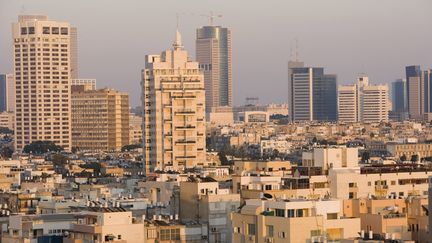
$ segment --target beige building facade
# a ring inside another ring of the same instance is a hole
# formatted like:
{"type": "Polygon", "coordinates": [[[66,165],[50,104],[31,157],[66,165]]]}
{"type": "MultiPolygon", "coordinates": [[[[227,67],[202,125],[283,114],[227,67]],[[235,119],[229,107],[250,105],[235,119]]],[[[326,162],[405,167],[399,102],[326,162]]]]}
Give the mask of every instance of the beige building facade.
{"type": "Polygon", "coordinates": [[[49,20],[46,16],[26,15],[19,17],[18,22],[13,24],[12,28],[13,36],[13,50],[14,54],[13,65],[15,71],[16,89],[16,103],[15,146],[16,150],[22,150],[24,146],[38,140],[47,140],[52,141],[66,150],[71,150],[71,90],[70,86],[71,78],[71,58],[72,54],[71,47],[73,41],[71,37],[71,28],[69,23],[49,20]]]}
{"type": "Polygon", "coordinates": [[[102,89],[98,90],[92,90],[72,93],[72,143],[74,148],[84,151],[120,151],[123,146],[129,144],[129,96],[125,93],[110,89],[102,89]]]}
{"type": "Polygon", "coordinates": [[[144,110],[144,157],[147,172],[154,169],[165,170],[169,169],[178,170],[203,165],[206,159],[205,122],[205,100],[204,77],[198,63],[192,61],[182,46],[180,33],[177,31],[173,49],[164,51],[161,55],[147,55],[145,67],[142,73],[142,99],[144,110]]]}

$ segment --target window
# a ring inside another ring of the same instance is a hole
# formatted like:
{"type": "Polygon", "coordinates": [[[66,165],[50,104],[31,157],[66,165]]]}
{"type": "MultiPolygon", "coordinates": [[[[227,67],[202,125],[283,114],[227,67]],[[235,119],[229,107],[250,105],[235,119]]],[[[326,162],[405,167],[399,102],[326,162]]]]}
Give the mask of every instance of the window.
{"type": "Polygon", "coordinates": [[[297,212],[296,211],[297,217],[303,217],[304,213],[303,214],[303,209],[298,209],[296,210],[297,212]]]}
{"type": "Polygon", "coordinates": [[[50,34],[50,30],[49,27],[43,27],[43,34],[50,34]]]}
{"type": "Polygon", "coordinates": [[[332,220],[333,219],[337,219],[337,213],[327,213],[327,219],[332,220]]]}
{"type": "Polygon", "coordinates": [[[295,210],[293,209],[288,209],[287,213],[288,211],[288,216],[287,214],[288,218],[294,218],[295,216],[295,210]]]}
{"type": "Polygon", "coordinates": [[[23,35],[27,34],[27,28],[26,27],[22,27],[21,30],[21,35],[23,35]]]}
{"type": "Polygon", "coordinates": [[[254,235],[256,234],[255,225],[256,224],[248,224],[247,227],[248,225],[247,230],[247,234],[250,235],[254,235]]]}
{"type": "Polygon", "coordinates": [[[57,27],[52,27],[52,34],[59,34],[59,28],[57,27]]]}
{"type": "Polygon", "coordinates": [[[349,197],[348,195],[349,199],[353,199],[354,197],[354,193],[353,192],[349,192],[349,197]]]}
{"type": "Polygon", "coordinates": [[[278,236],[280,237],[278,238],[285,238],[286,236],[285,232],[279,232],[278,236]]]}
{"type": "Polygon", "coordinates": [[[311,230],[310,235],[311,233],[311,237],[321,236],[321,231],[319,230],[311,230]]]}
{"type": "Polygon", "coordinates": [[[272,225],[267,225],[266,228],[266,236],[269,237],[273,237],[274,235],[274,226],[272,225]]]}
{"type": "Polygon", "coordinates": [[[283,209],[275,209],[275,215],[278,217],[285,217],[285,210],[283,209]]]}
{"type": "Polygon", "coordinates": [[[62,27],[61,30],[61,35],[67,35],[68,33],[68,28],[66,27],[62,27]]]}
{"type": "Polygon", "coordinates": [[[28,33],[31,34],[35,34],[35,27],[29,27],[28,29],[28,33]]]}

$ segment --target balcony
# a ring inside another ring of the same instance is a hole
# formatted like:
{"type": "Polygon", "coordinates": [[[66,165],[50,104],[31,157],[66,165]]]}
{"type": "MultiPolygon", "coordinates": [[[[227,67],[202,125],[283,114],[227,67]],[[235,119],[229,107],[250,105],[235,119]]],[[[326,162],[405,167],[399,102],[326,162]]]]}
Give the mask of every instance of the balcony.
{"type": "Polygon", "coordinates": [[[194,115],[195,113],[195,111],[194,110],[184,109],[185,110],[180,110],[175,112],[175,115],[194,115]]]}
{"type": "Polygon", "coordinates": [[[192,130],[196,128],[196,126],[192,126],[189,125],[185,126],[176,126],[175,129],[178,130],[192,130]]]}
{"type": "Polygon", "coordinates": [[[183,139],[185,140],[180,140],[176,141],[176,144],[183,145],[194,144],[197,142],[194,140],[187,140],[183,139]]]}
{"type": "Polygon", "coordinates": [[[76,232],[86,233],[97,234],[102,233],[102,227],[97,225],[95,225],[89,224],[91,225],[83,224],[73,224],[72,227],[73,227],[73,231],[76,232]]]}

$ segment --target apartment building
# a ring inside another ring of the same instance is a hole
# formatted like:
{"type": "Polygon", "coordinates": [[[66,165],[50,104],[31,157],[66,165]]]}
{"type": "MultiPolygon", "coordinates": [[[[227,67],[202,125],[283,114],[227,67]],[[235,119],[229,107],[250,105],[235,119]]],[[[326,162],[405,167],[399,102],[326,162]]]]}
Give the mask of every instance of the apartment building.
{"type": "Polygon", "coordinates": [[[276,243],[289,242],[295,243],[333,241],[338,241],[345,238],[356,237],[360,229],[360,218],[351,218],[343,217],[342,202],[338,200],[322,200],[318,201],[310,200],[296,200],[253,199],[246,200],[246,204],[242,206],[239,212],[231,213],[233,236],[233,242],[250,242],[263,243],[272,242],[276,243]]]}
{"type": "Polygon", "coordinates": [[[432,173],[428,168],[414,168],[410,165],[408,166],[398,165],[389,165],[387,166],[376,166],[357,168],[336,168],[329,170],[328,180],[330,181],[330,195],[335,198],[344,199],[366,198],[372,195],[379,197],[388,197],[405,198],[409,196],[422,195],[427,195],[428,191],[428,178],[432,173]]]}
{"type": "Polygon", "coordinates": [[[1,112],[0,115],[0,127],[5,127],[11,130],[14,130],[15,126],[15,116],[13,112],[1,112]]]}
{"type": "Polygon", "coordinates": [[[129,96],[125,93],[110,89],[101,89],[97,90],[79,91],[72,93],[72,143],[74,148],[83,151],[120,151],[123,146],[129,144],[129,96]]]}
{"type": "Polygon", "coordinates": [[[324,171],[328,171],[331,168],[348,168],[357,167],[359,161],[358,152],[358,148],[338,147],[327,147],[321,148],[317,147],[312,149],[312,151],[304,152],[302,154],[302,165],[312,167],[321,167],[324,171]]]}
{"type": "Polygon", "coordinates": [[[19,17],[18,22],[13,24],[12,31],[13,37],[12,41],[14,54],[13,63],[16,85],[16,107],[15,146],[16,150],[22,150],[24,146],[38,140],[50,140],[67,150],[71,151],[71,86],[70,88],[72,66],[71,61],[71,56],[75,55],[71,50],[74,40],[71,36],[71,28],[69,23],[49,20],[47,16],[24,15],[19,17]]]}
{"type": "Polygon", "coordinates": [[[13,74],[0,74],[0,112],[14,112],[15,108],[15,80],[13,74]]]}
{"type": "Polygon", "coordinates": [[[147,172],[154,169],[165,170],[180,170],[197,166],[202,166],[206,162],[205,115],[205,96],[203,72],[200,70],[198,62],[193,62],[183,48],[180,33],[177,31],[173,49],[164,51],[161,55],[146,55],[145,68],[142,72],[142,99],[144,110],[144,158],[147,172]]]}
{"type": "Polygon", "coordinates": [[[231,193],[230,189],[226,189],[220,188],[218,182],[208,177],[204,178],[198,177],[189,177],[187,181],[180,183],[180,218],[183,223],[193,222],[193,221],[208,225],[209,233],[209,242],[232,242],[231,222],[229,218],[230,213],[236,210],[240,205],[240,195],[231,193]]]}
{"type": "Polygon", "coordinates": [[[393,156],[397,158],[399,158],[405,155],[407,160],[411,160],[413,156],[417,156],[417,160],[419,161],[423,158],[430,157],[432,157],[432,144],[424,143],[388,143],[386,146],[387,151],[393,156]]]}
{"type": "Polygon", "coordinates": [[[96,79],[72,79],[71,82],[71,88],[72,92],[83,91],[96,90],[96,79]]]}

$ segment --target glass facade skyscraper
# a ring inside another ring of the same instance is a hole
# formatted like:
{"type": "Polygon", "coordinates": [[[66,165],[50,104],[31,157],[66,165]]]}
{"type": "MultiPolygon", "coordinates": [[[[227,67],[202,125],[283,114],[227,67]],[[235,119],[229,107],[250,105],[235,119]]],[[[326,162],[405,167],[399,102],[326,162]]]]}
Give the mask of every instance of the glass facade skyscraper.
{"type": "Polygon", "coordinates": [[[196,60],[199,62],[200,68],[204,73],[204,78],[206,94],[206,111],[211,112],[212,107],[227,106],[232,106],[232,80],[231,47],[231,32],[228,28],[224,28],[219,26],[205,26],[196,30],[196,60]]]}
{"type": "Polygon", "coordinates": [[[0,74],[0,112],[3,112],[7,110],[7,90],[6,79],[6,75],[4,74],[0,74]]]}

